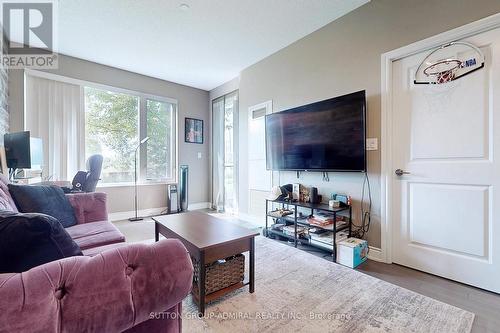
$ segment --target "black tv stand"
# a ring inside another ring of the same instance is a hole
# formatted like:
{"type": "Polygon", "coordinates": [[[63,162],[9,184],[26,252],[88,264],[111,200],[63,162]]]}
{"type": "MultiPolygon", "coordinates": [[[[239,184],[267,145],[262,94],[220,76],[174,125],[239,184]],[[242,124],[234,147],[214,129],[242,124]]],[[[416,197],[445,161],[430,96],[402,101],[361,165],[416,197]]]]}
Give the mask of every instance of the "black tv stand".
{"type": "Polygon", "coordinates": [[[337,253],[336,244],[336,234],[341,231],[348,229],[348,237],[352,237],[352,206],[346,206],[335,208],[330,207],[328,204],[315,204],[297,201],[296,202],[280,200],[272,200],[266,199],[266,211],[264,235],[267,237],[274,235],[282,237],[294,242],[295,248],[299,244],[306,245],[323,250],[331,252],[333,261],[336,262],[337,253]],[[327,230],[332,232],[333,243],[329,249],[330,244],[319,245],[315,242],[311,242],[312,239],[297,237],[297,226],[308,228],[318,228],[327,230]],[[330,226],[318,226],[313,224],[309,224],[305,218],[299,218],[297,212],[299,208],[310,209],[310,215],[313,215],[314,211],[321,211],[332,214],[334,223],[330,226]],[[294,226],[294,233],[293,237],[283,232],[276,230],[269,226],[269,218],[273,218],[273,225],[278,219],[283,220],[294,226]],[[269,207],[269,203],[279,205],[284,209],[293,209],[293,214],[281,217],[270,214],[269,207]],[[347,223],[337,229],[337,215],[345,216],[347,219],[347,223]],[[343,215],[348,213],[348,216],[343,215]]]}

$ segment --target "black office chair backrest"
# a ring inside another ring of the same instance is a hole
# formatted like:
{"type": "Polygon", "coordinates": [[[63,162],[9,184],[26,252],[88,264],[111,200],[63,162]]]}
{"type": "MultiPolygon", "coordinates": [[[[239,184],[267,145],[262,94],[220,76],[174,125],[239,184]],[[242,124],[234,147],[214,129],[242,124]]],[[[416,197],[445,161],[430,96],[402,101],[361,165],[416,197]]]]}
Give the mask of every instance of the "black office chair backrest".
{"type": "Polygon", "coordinates": [[[82,187],[82,192],[95,192],[96,187],[101,175],[103,160],[103,155],[96,154],[89,157],[86,163],[87,174],[87,178],[85,182],[82,187]]]}

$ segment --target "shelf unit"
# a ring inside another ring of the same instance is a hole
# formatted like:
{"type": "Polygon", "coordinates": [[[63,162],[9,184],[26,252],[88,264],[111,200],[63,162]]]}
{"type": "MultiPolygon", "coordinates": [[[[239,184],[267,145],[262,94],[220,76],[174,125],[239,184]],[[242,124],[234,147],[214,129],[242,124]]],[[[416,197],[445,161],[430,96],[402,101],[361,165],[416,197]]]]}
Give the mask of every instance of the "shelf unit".
{"type": "Polygon", "coordinates": [[[267,237],[271,234],[286,238],[294,242],[295,248],[299,243],[313,247],[332,252],[333,261],[336,262],[336,237],[338,232],[348,229],[348,237],[351,237],[352,229],[352,206],[345,206],[337,208],[333,208],[326,204],[315,204],[303,202],[294,202],[279,200],[272,200],[266,199],[266,217],[265,234],[267,237]],[[308,228],[319,228],[332,232],[332,244],[315,239],[313,244],[310,239],[306,239],[297,237],[297,226],[308,228]],[[302,208],[310,211],[310,215],[314,215],[314,211],[321,211],[332,215],[334,223],[332,225],[324,226],[318,226],[313,224],[309,224],[305,218],[298,218],[298,208],[302,208]],[[292,236],[280,231],[272,229],[269,225],[268,218],[272,218],[274,223],[278,219],[284,220],[294,225],[294,235],[292,236]],[[281,217],[278,217],[270,214],[269,205],[277,204],[282,206],[280,208],[287,209],[293,208],[293,214],[281,217]],[[338,228],[337,227],[337,215],[345,216],[341,213],[348,213],[348,220],[346,224],[338,228]],[[315,243],[322,243],[325,245],[319,245],[315,243]]]}

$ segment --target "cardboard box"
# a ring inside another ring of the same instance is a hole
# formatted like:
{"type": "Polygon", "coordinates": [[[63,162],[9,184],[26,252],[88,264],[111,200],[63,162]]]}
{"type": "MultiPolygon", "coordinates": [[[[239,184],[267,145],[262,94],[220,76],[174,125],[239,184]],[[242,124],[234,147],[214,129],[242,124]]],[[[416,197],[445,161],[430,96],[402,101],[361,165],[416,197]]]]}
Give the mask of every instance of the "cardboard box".
{"type": "Polygon", "coordinates": [[[368,244],[366,240],[359,239],[355,238],[349,238],[345,240],[338,243],[337,248],[337,263],[338,263],[351,268],[355,268],[356,267],[367,259],[368,249],[368,244]]]}

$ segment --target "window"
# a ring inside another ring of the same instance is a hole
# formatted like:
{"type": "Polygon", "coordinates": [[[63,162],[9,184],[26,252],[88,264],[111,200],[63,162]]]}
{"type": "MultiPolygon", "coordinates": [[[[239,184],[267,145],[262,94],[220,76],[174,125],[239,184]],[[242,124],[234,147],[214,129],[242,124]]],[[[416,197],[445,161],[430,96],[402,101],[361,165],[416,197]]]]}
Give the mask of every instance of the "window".
{"type": "Polygon", "coordinates": [[[150,138],[147,143],[146,175],[147,179],[173,179],[172,171],[174,147],[172,145],[174,141],[172,128],[174,124],[174,104],[148,99],[146,100],[147,120],[147,136],[150,138]]]}
{"type": "Polygon", "coordinates": [[[92,87],[84,87],[85,103],[85,154],[86,158],[93,154],[103,154],[104,160],[101,178],[103,183],[134,182],[134,165],[136,150],[140,140],[149,137],[148,141],[139,147],[137,151],[137,164],[139,180],[143,181],[166,181],[173,180],[175,173],[175,123],[176,104],[161,99],[99,89],[92,87]]]}
{"type": "Polygon", "coordinates": [[[78,170],[85,170],[85,162],[92,154],[101,154],[104,158],[100,184],[129,183],[134,182],[136,149],[140,141],[150,138],[137,149],[137,173],[139,182],[171,182],[176,180],[177,100],[102,85],[42,72],[26,69],[25,74],[25,130],[30,130],[33,137],[41,138],[44,144],[44,157],[43,176],[53,180],[71,180],[78,170]]]}
{"type": "Polygon", "coordinates": [[[139,103],[139,97],[97,89],[85,86],[85,159],[94,154],[102,154],[104,158],[101,177],[103,183],[129,182],[134,181],[134,159],[135,149],[138,143],[139,131],[138,127],[139,103]]]}

